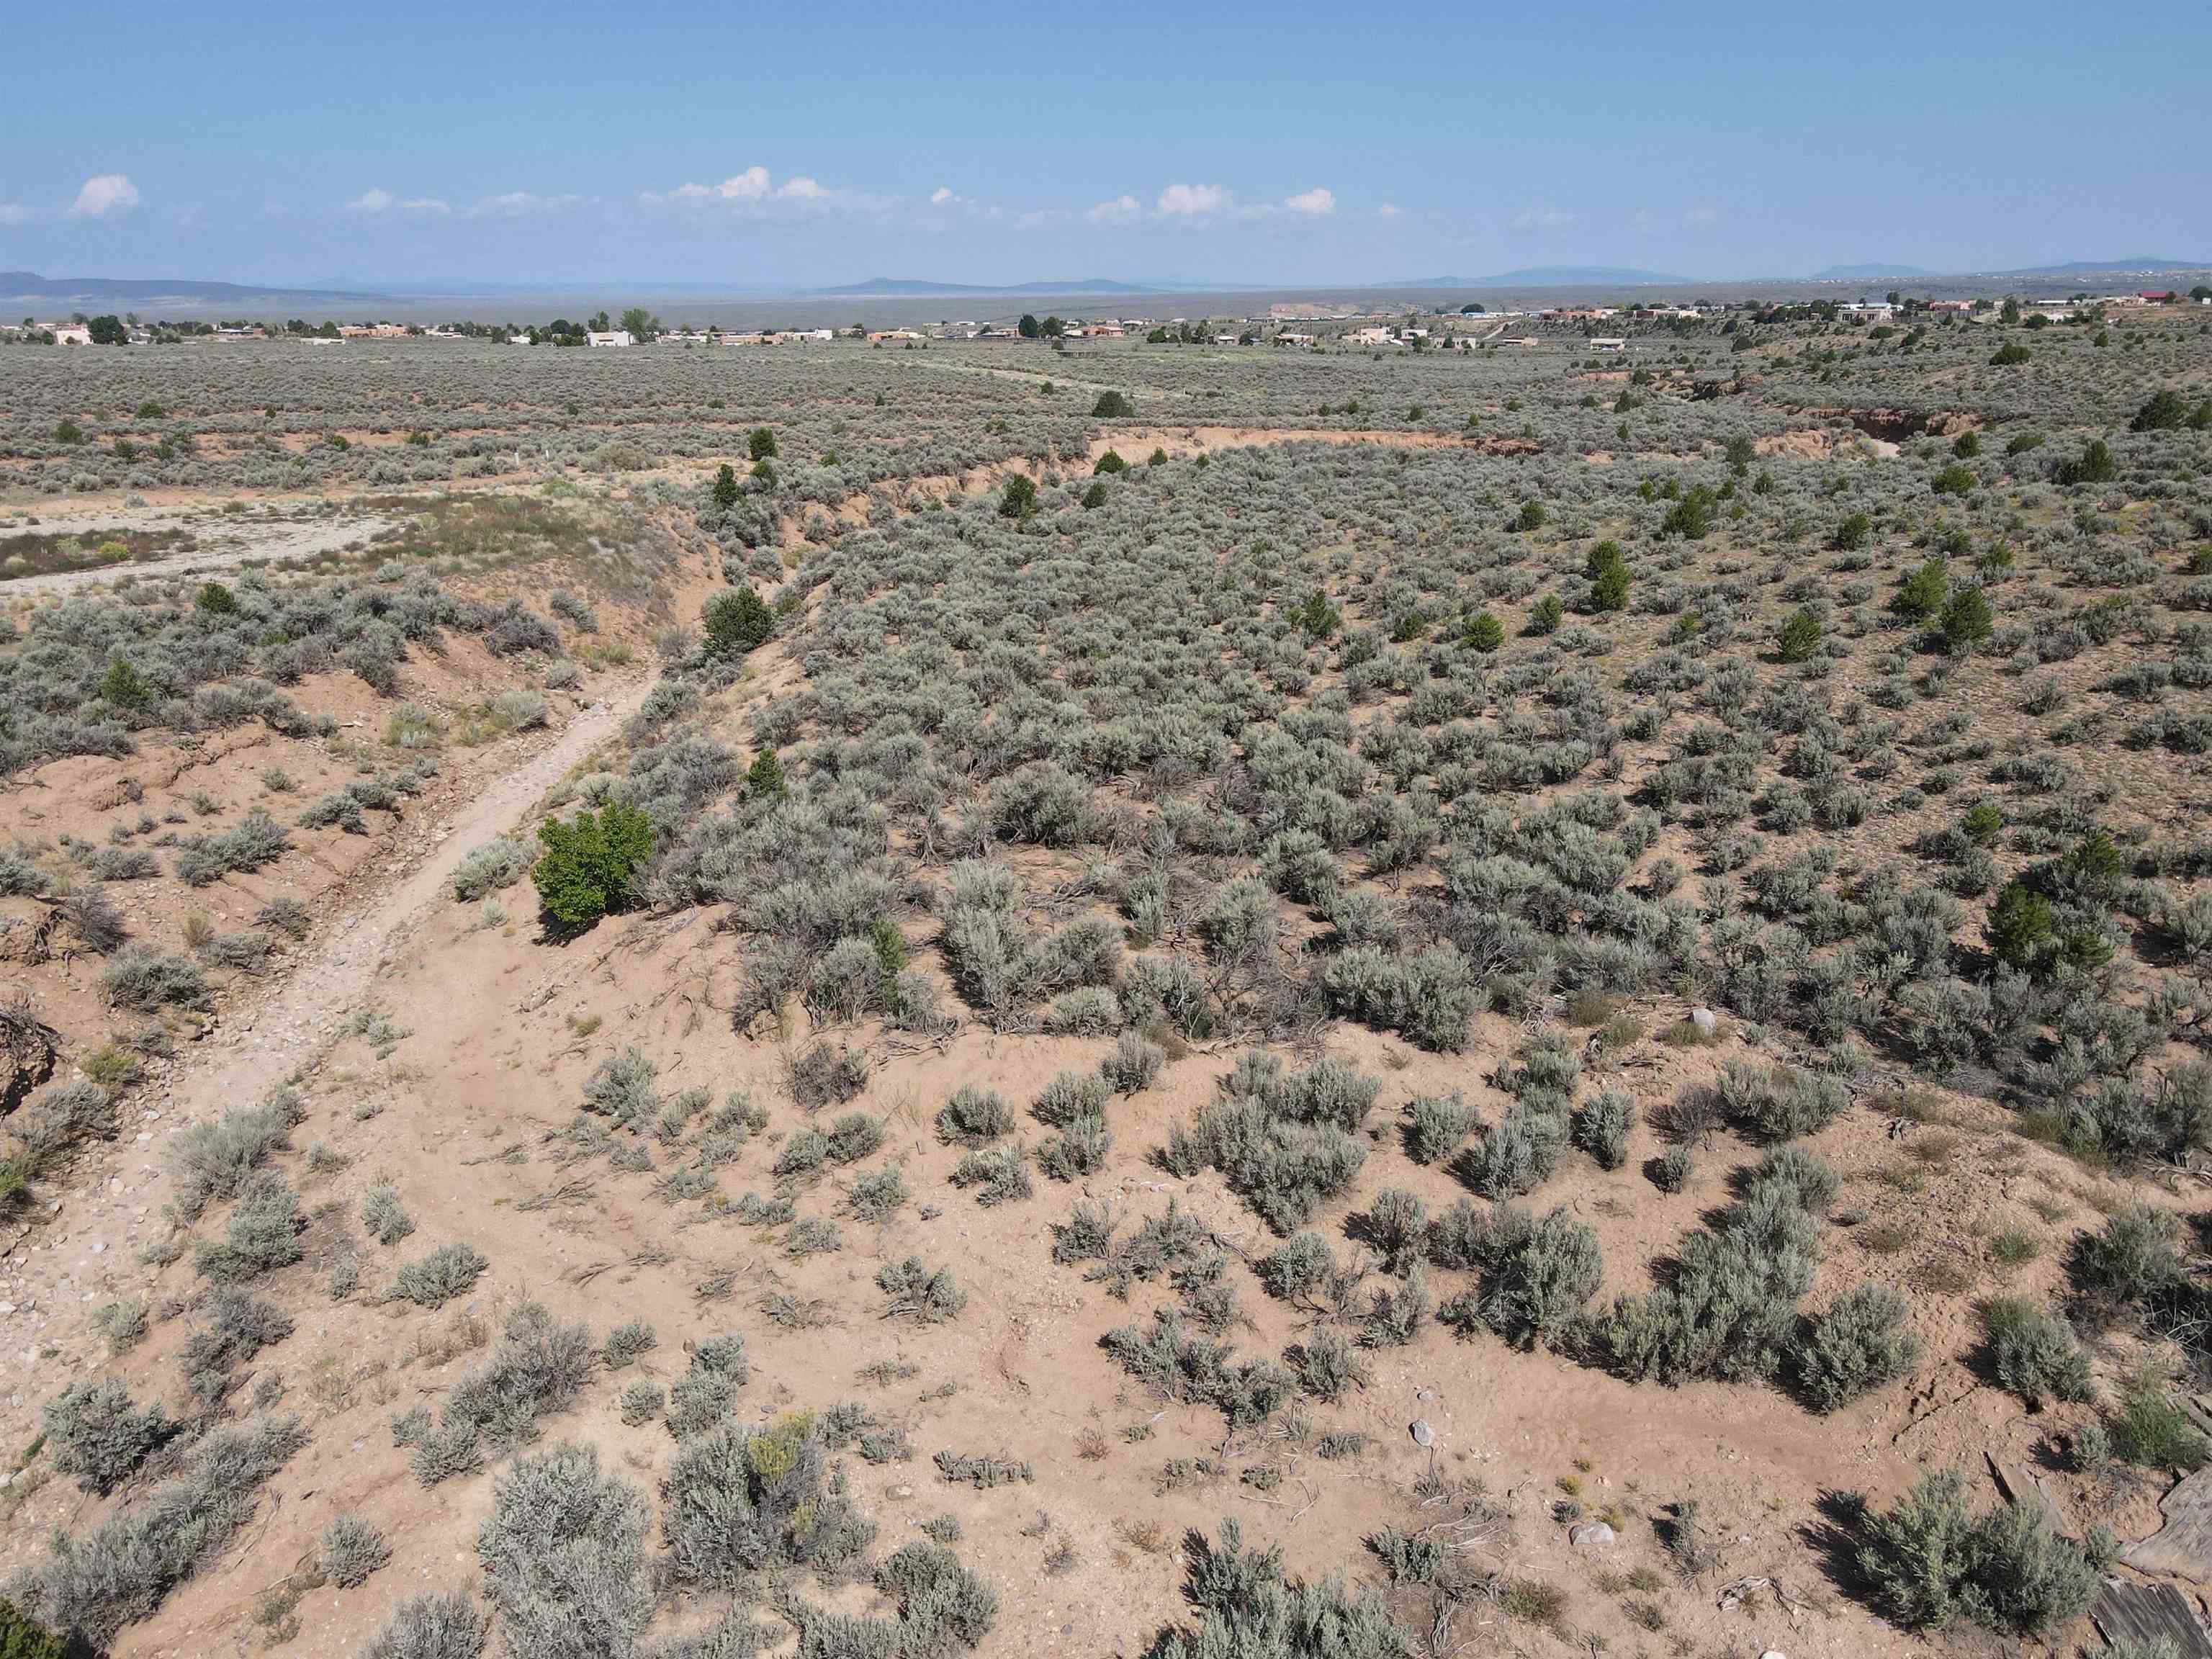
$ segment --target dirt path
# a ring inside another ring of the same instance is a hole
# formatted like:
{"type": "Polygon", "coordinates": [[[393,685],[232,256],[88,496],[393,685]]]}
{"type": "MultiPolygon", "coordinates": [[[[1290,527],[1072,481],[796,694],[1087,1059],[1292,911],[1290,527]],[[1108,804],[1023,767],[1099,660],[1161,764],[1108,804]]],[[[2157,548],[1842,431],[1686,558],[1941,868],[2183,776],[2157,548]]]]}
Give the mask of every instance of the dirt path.
{"type": "MultiPolygon", "coordinates": [[[[27,575],[0,581],[0,599],[57,594],[114,582],[125,576],[143,578],[177,574],[210,574],[281,560],[316,558],[366,540],[391,525],[382,515],[301,523],[216,522],[208,528],[221,538],[160,558],[69,571],[27,575]]],[[[128,510],[83,520],[43,523],[40,529],[93,537],[121,529],[185,528],[204,533],[191,516],[128,510]]]]}
{"type": "Polygon", "coordinates": [[[447,884],[468,852],[507,830],[580,760],[619,732],[651,687],[646,676],[579,714],[550,744],[489,783],[458,813],[431,831],[432,853],[380,893],[367,908],[342,921],[271,997],[216,1038],[213,1052],[203,1050],[177,1079],[173,1091],[173,1115],[187,1122],[213,1115],[228,1105],[250,1103],[320,1055],[350,1014],[368,1001],[380,968],[424,912],[451,899],[447,884]]]}

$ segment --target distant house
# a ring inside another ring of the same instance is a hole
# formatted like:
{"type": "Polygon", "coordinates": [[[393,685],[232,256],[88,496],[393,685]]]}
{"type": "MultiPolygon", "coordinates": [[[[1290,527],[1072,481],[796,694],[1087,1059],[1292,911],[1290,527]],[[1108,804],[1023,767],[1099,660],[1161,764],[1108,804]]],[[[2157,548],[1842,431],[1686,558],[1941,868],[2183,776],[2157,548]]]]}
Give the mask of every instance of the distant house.
{"type": "Polygon", "coordinates": [[[63,324],[54,325],[52,331],[58,345],[90,345],[92,342],[88,326],[63,324]]]}
{"type": "Polygon", "coordinates": [[[1316,337],[1310,333],[1285,331],[1278,333],[1273,337],[1273,343],[1278,346],[1310,346],[1316,343],[1316,337]]]}
{"type": "Polygon", "coordinates": [[[2139,292],[2139,298],[2147,303],[2172,303],[2178,300],[2179,295],[2175,290],[2151,291],[2147,290],[2139,292]]]}
{"type": "Polygon", "coordinates": [[[622,330],[604,331],[587,331],[586,336],[586,346],[593,348],[625,348],[632,346],[635,342],[629,331],[622,330]]]}
{"type": "Polygon", "coordinates": [[[1626,341],[1625,337],[1594,337],[1589,343],[1593,350],[1602,353],[1620,353],[1625,350],[1626,341]]]}
{"type": "Polygon", "coordinates": [[[1212,343],[1218,345],[1233,345],[1237,343],[1237,337],[1231,333],[1216,333],[1211,337],[1212,343]]]}
{"type": "Polygon", "coordinates": [[[1386,327],[1369,326],[1351,331],[1346,337],[1350,343],[1368,346],[1376,346],[1395,343],[1391,331],[1386,327]]]}

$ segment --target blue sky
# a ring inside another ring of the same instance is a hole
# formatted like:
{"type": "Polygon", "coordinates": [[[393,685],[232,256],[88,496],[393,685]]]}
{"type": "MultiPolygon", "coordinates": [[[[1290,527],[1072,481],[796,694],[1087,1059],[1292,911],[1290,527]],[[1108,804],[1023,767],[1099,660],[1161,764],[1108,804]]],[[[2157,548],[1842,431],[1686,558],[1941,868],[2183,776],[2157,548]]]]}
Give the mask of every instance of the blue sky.
{"type": "Polygon", "coordinates": [[[175,1],[82,8],[12,57],[0,107],[0,266],[70,275],[193,276],[266,283],[823,284],[878,274],[975,282],[1099,276],[1260,283],[1355,283],[1565,264],[1629,265],[1710,277],[1800,275],[1832,263],[1882,259],[1948,270],[2140,254],[2212,258],[2212,180],[2202,82],[2212,58],[2212,8],[2163,7],[2126,20],[2077,6],[1887,8],[1334,6],[1031,9],[835,3],[762,12],[683,3],[508,9],[397,3],[284,9],[175,1]]]}

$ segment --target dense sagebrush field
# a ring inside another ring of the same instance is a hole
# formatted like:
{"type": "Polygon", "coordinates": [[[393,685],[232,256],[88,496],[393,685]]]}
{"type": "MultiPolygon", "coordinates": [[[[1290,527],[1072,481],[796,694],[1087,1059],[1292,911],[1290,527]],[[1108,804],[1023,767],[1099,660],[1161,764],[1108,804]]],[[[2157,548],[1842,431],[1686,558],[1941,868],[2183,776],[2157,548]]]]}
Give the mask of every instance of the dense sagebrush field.
{"type": "MultiPolygon", "coordinates": [[[[926,1656],[1019,1650],[1297,1659],[1472,1653],[2072,1651],[2093,1595],[2175,1478],[2212,1457],[2203,1170],[2212,1137],[2212,333],[2189,307],[2144,307],[2045,328],[1948,319],[1869,330],[1782,312],[1638,331],[1619,358],[1556,326],[1467,352],[1079,346],[570,351],[392,342],[6,353],[0,494],[26,523],[81,499],[370,498],[405,524],[356,563],[24,605],[0,659],[10,790],[59,765],[131,765],[244,726],[327,744],[343,696],[384,729],[321,828],[422,787],[449,722],[415,697],[428,655],[478,646],[509,688],[471,713],[481,741],[538,728],[601,623],[688,569],[705,602],[665,629],[626,724],[510,834],[471,848],[380,999],[270,1094],[165,1135],[167,1211],[33,1399],[44,1434],[16,1476],[14,1605],[46,1628],[131,1651],[249,1638],[373,1656],[926,1656]],[[2053,1506],[2002,1502],[1984,1455],[2039,1470],[2053,1506]],[[493,596],[471,581],[525,556],[571,580],[493,596]],[[283,1560],[252,1535],[272,1488],[292,1493],[283,1560]]],[[[137,1066],[257,976],[137,940],[120,882],[281,879],[289,843],[267,811],[190,838],[100,822],[0,856],[0,891],[64,916],[117,1013],[11,1110],[10,1201],[25,1218],[143,1104],[137,1066]]]]}

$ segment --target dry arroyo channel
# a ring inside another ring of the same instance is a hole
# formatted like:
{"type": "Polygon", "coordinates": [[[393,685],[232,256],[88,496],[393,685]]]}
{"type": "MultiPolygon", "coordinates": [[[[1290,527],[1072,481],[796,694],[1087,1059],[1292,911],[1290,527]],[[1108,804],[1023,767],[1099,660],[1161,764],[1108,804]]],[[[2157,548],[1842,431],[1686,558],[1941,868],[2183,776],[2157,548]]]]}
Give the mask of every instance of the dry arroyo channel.
{"type": "Polygon", "coordinates": [[[641,679],[578,713],[551,743],[498,777],[431,834],[432,851],[356,914],[344,919],[274,994],[179,1078],[173,1104],[183,1122],[209,1116],[228,1105],[255,1099],[314,1059],[337,1035],[343,1022],[369,997],[380,965],[427,910],[450,899],[449,883],[467,852],[508,830],[578,762],[615,735],[642,701],[650,683],[641,679]]]}
{"type": "Polygon", "coordinates": [[[121,578],[214,575],[250,566],[292,560],[313,560],[363,543],[390,526],[391,520],[380,516],[350,517],[301,523],[218,523],[210,528],[202,520],[125,514],[78,522],[48,522],[40,527],[82,535],[88,540],[125,528],[184,528],[204,537],[195,546],[148,560],[21,576],[0,582],[0,596],[16,598],[64,594],[113,583],[121,578]]]}

